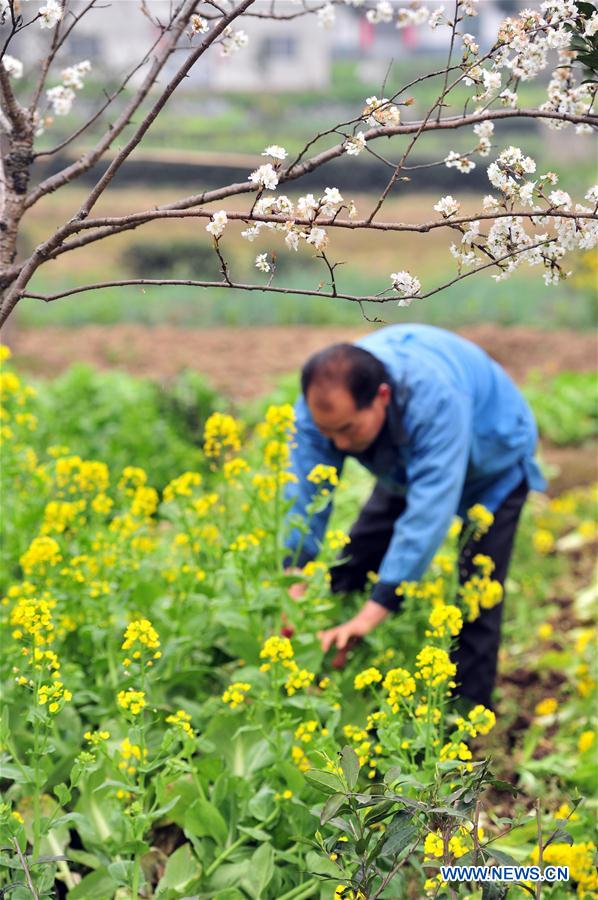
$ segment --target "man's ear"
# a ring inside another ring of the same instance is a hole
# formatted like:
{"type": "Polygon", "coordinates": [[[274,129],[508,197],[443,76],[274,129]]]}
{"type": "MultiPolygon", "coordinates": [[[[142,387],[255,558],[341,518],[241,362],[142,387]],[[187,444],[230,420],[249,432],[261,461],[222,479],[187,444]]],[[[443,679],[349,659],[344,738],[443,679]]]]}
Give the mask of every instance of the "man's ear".
{"type": "Polygon", "coordinates": [[[377,394],[380,398],[386,407],[390,401],[391,397],[391,388],[387,383],[383,382],[379,386],[377,394]]]}

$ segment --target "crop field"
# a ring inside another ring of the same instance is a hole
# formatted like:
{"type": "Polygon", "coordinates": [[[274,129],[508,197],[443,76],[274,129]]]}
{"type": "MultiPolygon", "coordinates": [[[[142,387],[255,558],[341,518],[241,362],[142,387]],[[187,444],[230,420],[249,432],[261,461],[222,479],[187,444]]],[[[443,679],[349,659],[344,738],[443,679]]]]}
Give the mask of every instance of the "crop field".
{"type": "MultiPolygon", "coordinates": [[[[487,528],[492,515],[474,507],[465,522],[456,519],[422,582],[402,585],[403,611],[341,658],[323,654],[317,632],[359,605],[363,598],[331,594],[329,568],[347,545],[347,531],[372,482],[358,467],[349,466],[336,490],[334,512],[319,556],[294,577],[284,573],[284,513],[293,410],[286,396],[245,407],[232,416],[225,402],[199,380],[188,377],[160,404],[144,383],[123,375],[102,393],[90,374],[33,387],[4,350],[1,380],[4,515],[2,542],[0,777],[4,794],[0,808],[0,894],[9,898],[267,900],[409,898],[596,897],[596,652],[594,565],[597,489],[585,485],[550,498],[534,495],[526,506],[508,582],[496,708],[471,707],[450,698],[456,670],[449,656],[464,623],[503,599],[491,558],[478,554],[477,573],[459,590],[455,563],[460,544],[487,528]],[[569,866],[567,882],[492,884],[443,882],[440,865],[569,866]],[[307,586],[302,599],[292,600],[288,589],[297,579],[307,586]]],[[[564,373],[553,380],[549,397],[530,381],[527,391],[546,439],[562,444],[585,442],[595,435],[594,385],[585,373],[564,373]]],[[[319,488],[311,513],[328,505],[336,473],[318,467],[311,476],[319,488]]]]}

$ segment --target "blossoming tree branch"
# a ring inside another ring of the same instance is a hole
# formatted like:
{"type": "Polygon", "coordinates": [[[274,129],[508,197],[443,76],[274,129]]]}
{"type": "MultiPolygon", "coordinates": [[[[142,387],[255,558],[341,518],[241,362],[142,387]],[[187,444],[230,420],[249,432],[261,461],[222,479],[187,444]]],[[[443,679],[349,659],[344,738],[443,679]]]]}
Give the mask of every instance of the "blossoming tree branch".
{"type": "Polygon", "coordinates": [[[291,0],[283,5],[275,0],[179,0],[171,5],[168,20],[162,20],[143,2],[140,12],[152,18],[158,36],[141,59],[133,60],[114,90],[103,92],[92,115],[69,136],[47,151],[37,149],[38,138],[60,116],[67,116],[83,91],[91,66],[89,60],[74,60],[64,69],[62,60],[82,20],[95,8],[110,16],[110,6],[93,0],[75,5],[63,0],[0,0],[0,134],[3,150],[0,178],[0,326],[24,297],[50,301],[99,288],[123,285],[171,285],[318,296],[360,303],[397,301],[403,306],[432,295],[458,281],[483,272],[501,281],[522,265],[537,266],[547,285],[567,277],[570,252],[595,247],[598,237],[598,185],[589,186],[577,200],[560,187],[557,172],[539,172],[535,160],[520,147],[500,145],[494,126],[506,119],[540,120],[542,127],[573,130],[592,139],[598,120],[593,110],[597,87],[598,13],[593,3],[549,0],[502,21],[491,49],[483,52],[469,29],[480,0],[459,0],[443,6],[414,2],[403,7],[383,0],[291,0]],[[97,215],[96,205],[197,62],[206,54],[241,54],[249,39],[242,25],[247,18],[279,20],[311,15],[320,27],[332,27],[339,6],[355,6],[371,25],[395,23],[398,30],[412,24],[446,33],[446,65],[404,85],[390,97],[367,96],[352,118],[306,139],[303,149],[293,158],[284,147],[284,135],[273,134],[260,162],[244,181],[181,197],[173,202],[120,215],[97,215]],[[38,271],[62,255],[154,221],[186,218],[198,220],[211,236],[222,276],[217,280],[135,278],[84,284],[53,294],[38,294],[29,284],[38,271]],[[426,280],[397,255],[397,269],[363,296],[347,292],[338,281],[335,236],[339,229],[404,233],[443,230],[456,265],[453,277],[442,283],[426,280]],[[443,132],[448,152],[427,166],[452,167],[465,177],[483,160],[487,166],[488,192],[477,211],[463,214],[458,197],[442,196],[415,223],[385,219],[385,201],[409,179],[415,147],[431,132],[443,132]],[[387,184],[368,210],[360,210],[333,185],[320,196],[307,192],[293,200],[281,189],[301,186],[301,178],[343,155],[353,158],[367,153],[388,171],[387,184]],[[27,213],[51,193],[71,185],[103,160],[107,166],[76,211],[30,252],[19,256],[16,243],[27,213]],[[314,253],[322,263],[322,280],[309,290],[278,282],[275,259],[282,253],[314,253]],[[104,121],[106,129],[96,143],[63,168],[32,185],[32,167],[37,159],[57,154],[104,121]],[[227,238],[233,228],[257,247],[255,281],[240,282],[227,258],[227,238]],[[545,101],[531,109],[519,105],[518,88],[553,68],[545,101]],[[39,59],[21,60],[10,52],[23,29],[39,29],[44,49],[39,59]],[[433,77],[443,86],[433,104],[411,117],[412,88],[433,77]],[[460,128],[471,136],[471,151],[466,153],[450,150],[451,136],[460,128]],[[35,76],[33,91],[25,97],[23,72],[35,76]],[[328,146],[331,134],[339,138],[333,147],[328,146]],[[168,62],[169,81],[161,83],[168,62]]]}

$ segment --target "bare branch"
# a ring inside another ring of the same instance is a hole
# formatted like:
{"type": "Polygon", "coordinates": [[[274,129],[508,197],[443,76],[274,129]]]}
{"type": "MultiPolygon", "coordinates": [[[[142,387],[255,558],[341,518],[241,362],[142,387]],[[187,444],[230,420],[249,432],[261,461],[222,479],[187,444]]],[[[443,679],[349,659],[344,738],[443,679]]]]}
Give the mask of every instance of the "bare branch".
{"type": "MultiPolygon", "coordinates": [[[[361,296],[342,293],[324,292],[314,290],[240,283],[229,281],[204,281],[189,279],[125,279],[94,283],[73,288],[53,294],[45,295],[24,290],[21,294],[22,298],[38,299],[45,302],[49,302],[88,291],[111,287],[139,285],[144,286],[184,286],[208,288],[221,288],[276,293],[288,295],[313,296],[332,299],[340,299],[358,303],[368,302],[381,304],[397,300],[396,293],[392,297],[384,296],[386,291],[378,294],[361,296]]],[[[422,300],[442,291],[456,283],[491,267],[497,266],[520,254],[551,243],[551,238],[510,252],[468,272],[462,273],[427,292],[416,295],[403,297],[402,300],[422,300]]],[[[6,320],[3,312],[0,316],[0,326],[6,320]]]]}
{"type": "Polygon", "coordinates": [[[197,48],[192,51],[187,59],[162,92],[160,96],[133,135],[111,163],[80,208],[75,217],[77,219],[85,219],[118,170],[133,150],[137,146],[175,90],[191,69],[195,63],[216,40],[230,23],[240,16],[255,0],[242,0],[228,15],[224,16],[197,48]]]}
{"type": "Polygon", "coordinates": [[[73,20],[62,32],[61,29],[65,19],[60,20],[54,29],[51,48],[44,60],[42,64],[40,75],[29,106],[29,111],[32,115],[38,104],[45,82],[49,70],[59,50],[75,27],[81,20],[94,6],[98,0],[90,0],[79,14],[71,13],[73,20]]]}
{"type": "Polygon", "coordinates": [[[39,151],[34,154],[34,159],[55,154],[67,146],[89,128],[124,90],[128,83],[141,68],[145,65],[156,48],[163,39],[163,34],[161,33],[145,55],[135,67],[128,73],[120,84],[118,88],[108,95],[106,100],[98,110],[81,126],[68,137],[50,150],[39,151]]]}
{"type": "Polygon", "coordinates": [[[189,19],[199,0],[185,0],[180,7],[180,10],[169,34],[160,47],[155,59],[142,85],[113,124],[92,149],[66,168],[42,181],[26,198],[25,209],[29,208],[42,197],[76,178],[94,166],[129,122],[148,94],[156,79],[172,53],[189,19]]]}

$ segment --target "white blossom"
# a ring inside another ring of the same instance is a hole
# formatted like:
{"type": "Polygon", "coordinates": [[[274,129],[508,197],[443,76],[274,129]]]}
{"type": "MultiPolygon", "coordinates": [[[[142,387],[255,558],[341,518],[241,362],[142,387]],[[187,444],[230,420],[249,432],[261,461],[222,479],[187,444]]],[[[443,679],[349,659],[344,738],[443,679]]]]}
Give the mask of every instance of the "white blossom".
{"type": "Polygon", "coordinates": [[[548,182],[553,185],[557,184],[559,179],[557,174],[551,171],[550,171],[540,176],[540,181],[544,182],[548,182]]]}
{"type": "Polygon", "coordinates": [[[298,233],[294,230],[289,230],[285,238],[285,243],[289,249],[296,251],[298,250],[299,241],[299,237],[298,233]]]}
{"type": "Polygon", "coordinates": [[[206,227],[206,231],[213,235],[216,239],[220,238],[224,231],[228,221],[226,212],[222,210],[213,214],[211,221],[206,227]]]}
{"type": "Polygon", "coordinates": [[[500,89],[501,85],[501,74],[497,71],[487,70],[483,69],[481,74],[484,88],[483,92],[476,94],[475,99],[479,101],[487,99],[490,95],[500,89]]]}
{"type": "Polygon", "coordinates": [[[300,197],[297,202],[297,212],[300,217],[308,220],[313,219],[316,213],[319,208],[319,204],[316,200],[313,194],[309,193],[303,197],[300,197]]]}
{"type": "Polygon", "coordinates": [[[473,54],[477,54],[479,50],[479,45],[476,41],[473,35],[466,33],[462,35],[462,41],[465,47],[473,54]]]}
{"type": "Polygon", "coordinates": [[[349,219],[353,219],[357,218],[358,214],[358,212],[355,203],[352,201],[349,202],[348,215],[349,219]]]}
{"type": "Polygon", "coordinates": [[[571,209],[572,201],[570,196],[566,191],[558,190],[550,193],[548,198],[551,206],[558,207],[563,207],[567,211],[571,209]]]}
{"type": "Polygon", "coordinates": [[[325,230],[319,227],[312,227],[306,239],[306,241],[314,246],[316,250],[320,251],[324,250],[328,243],[328,236],[325,230]]]}
{"type": "Polygon", "coordinates": [[[267,253],[261,253],[256,256],[255,261],[255,265],[261,272],[268,273],[273,269],[267,259],[268,255],[267,253]]]}
{"type": "Polygon", "coordinates": [[[72,105],[76,95],[72,89],[59,85],[46,91],[47,100],[51,104],[54,115],[61,116],[67,115],[71,111],[72,105]]]}
{"type": "Polygon", "coordinates": [[[83,76],[91,71],[91,63],[86,59],[75,65],[65,68],[61,73],[62,82],[64,86],[79,90],[84,88],[83,76]]]}
{"type": "Polygon", "coordinates": [[[325,192],[324,196],[320,198],[320,205],[323,214],[329,216],[337,212],[344,201],[342,196],[337,188],[325,188],[325,192]]]}
{"type": "Polygon", "coordinates": [[[491,195],[486,195],[483,199],[482,203],[482,207],[485,212],[492,212],[497,211],[500,207],[500,201],[491,195]]]}
{"type": "Polygon", "coordinates": [[[593,203],[598,203],[598,184],[593,186],[585,193],[585,199],[593,203]]]}
{"type": "Polygon", "coordinates": [[[489,138],[493,135],[494,131],[494,123],[491,121],[481,121],[483,122],[476,123],[473,127],[473,131],[478,137],[482,137],[489,138]]]}
{"type": "Polygon", "coordinates": [[[464,0],[462,7],[462,12],[470,16],[477,16],[478,14],[477,5],[480,0],[464,0]]]}
{"type": "Polygon", "coordinates": [[[500,93],[498,98],[503,105],[508,107],[513,108],[517,106],[518,98],[516,93],[508,89],[505,89],[500,93]]]}
{"type": "Polygon", "coordinates": [[[484,157],[489,155],[492,148],[491,142],[487,137],[482,137],[479,141],[477,151],[479,155],[484,157]]]}
{"type": "Polygon", "coordinates": [[[8,75],[16,79],[20,79],[23,74],[23,63],[15,57],[5,54],[2,59],[2,64],[8,75]]]}
{"type": "Polygon", "coordinates": [[[261,197],[255,202],[254,212],[258,215],[269,215],[274,212],[277,204],[277,197],[261,197]]]}
{"type": "Polygon", "coordinates": [[[441,5],[431,13],[428,21],[429,27],[434,31],[439,25],[443,16],[445,9],[444,5],[441,5]]]}
{"type": "Polygon", "coordinates": [[[409,306],[410,304],[412,295],[419,293],[421,289],[421,284],[418,278],[405,271],[395,273],[391,273],[390,277],[392,288],[398,292],[404,295],[399,302],[398,306],[409,306]]]}
{"type": "Polygon", "coordinates": [[[275,206],[276,212],[281,214],[288,215],[294,215],[294,205],[292,201],[285,195],[281,195],[276,198],[275,206]]]}
{"type": "Polygon", "coordinates": [[[323,28],[329,29],[333,27],[336,19],[336,13],[334,7],[331,3],[328,3],[320,8],[317,13],[318,25],[323,28]]]}
{"type": "Polygon", "coordinates": [[[269,156],[275,159],[283,160],[288,156],[286,149],[278,145],[270,145],[262,152],[261,156],[269,156]]]}
{"type": "Polygon", "coordinates": [[[533,194],[535,189],[536,181],[529,181],[522,184],[519,189],[518,195],[520,201],[523,205],[533,207],[534,205],[533,194]]]}
{"type": "Polygon", "coordinates": [[[366,99],[366,106],[362,114],[367,117],[366,120],[372,126],[380,125],[393,127],[399,125],[400,121],[400,109],[386,98],[379,99],[375,96],[371,96],[366,99]]]}
{"type": "Polygon", "coordinates": [[[241,232],[241,237],[249,241],[249,242],[253,242],[259,235],[262,228],[266,223],[260,222],[256,222],[255,224],[249,227],[245,230],[241,232]]]}
{"type": "Polygon", "coordinates": [[[371,9],[366,12],[366,20],[372,24],[389,23],[392,21],[393,11],[391,3],[386,0],[379,0],[375,9],[371,9]]]}
{"type": "Polygon", "coordinates": [[[474,250],[465,251],[453,243],[448,247],[452,255],[458,262],[459,268],[474,265],[477,260],[477,258],[474,250]]]}
{"type": "Polygon", "coordinates": [[[204,34],[208,32],[210,27],[208,21],[200,16],[201,15],[193,14],[190,20],[191,30],[193,34],[198,34],[196,33],[204,34]]]}
{"type": "Polygon", "coordinates": [[[347,154],[351,156],[358,156],[366,146],[366,141],[363,132],[359,131],[357,134],[350,136],[343,145],[347,154]]]}
{"type": "Polygon", "coordinates": [[[271,164],[267,163],[258,167],[256,170],[249,175],[249,180],[255,184],[264,187],[269,190],[274,190],[278,184],[278,175],[271,164]]]}
{"type": "Polygon", "coordinates": [[[446,219],[458,213],[460,209],[460,203],[454,199],[451,195],[446,195],[434,205],[434,210],[439,211],[446,219]]]}
{"type": "Polygon", "coordinates": [[[594,12],[591,16],[586,22],[584,30],[584,35],[587,37],[593,37],[598,31],[598,12],[594,12]]]}
{"type": "Polygon", "coordinates": [[[232,26],[228,25],[222,33],[221,50],[221,55],[225,57],[247,46],[249,39],[246,33],[242,30],[234,31],[232,26]]]}
{"type": "Polygon", "coordinates": [[[462,244],[472,245],[475,240],[479,237],[480,233],[480,220],[472,220],[468,225],[467,230],[463,233],[462,238],[462,244]]]}
{"type": "Polygon", "coordinates": [[[456,168],[461,172],[466,174],[475,168],[475,163],[467,157],[460,154],[455,151],[450,151],[444,161],[447,168],[456,168]]]}
{"type": "Polygon", "coordinates": [[[55,27],[61,19],[63,14],[62,4],[56,0],[46,0],[46,3],[39,9],[40,21],[40,27],[44,29],[50,29],[55,27]]]}
{"type": "Polygon", "coordinates": [[[428,20],[429,14],[429,9],[423,5],[416,6],[414,5],[410,8],[403,8],[399,9],[396,23],[396,27],[400,29],[410,26],[416,27],[423,24],[428,20]]]}

